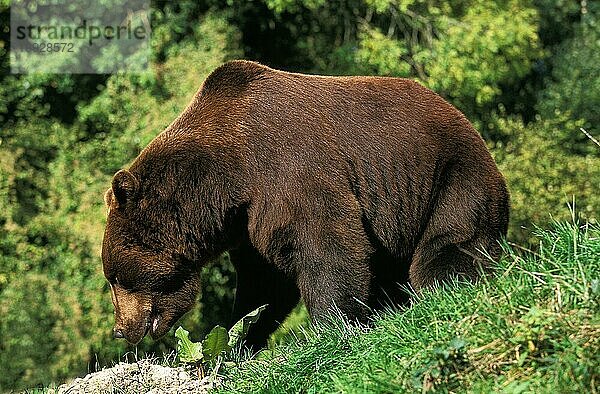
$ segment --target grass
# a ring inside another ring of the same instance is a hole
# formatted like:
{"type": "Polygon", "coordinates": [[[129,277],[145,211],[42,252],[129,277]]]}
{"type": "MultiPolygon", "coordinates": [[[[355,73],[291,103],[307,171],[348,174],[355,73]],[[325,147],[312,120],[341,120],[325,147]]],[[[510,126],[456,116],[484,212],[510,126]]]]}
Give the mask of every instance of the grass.
{"type": "Polygon", "coordinates": [[[397,311],[389,311],[376,317],[371,327],[357,327],[339,318],[302,330],[302,335],[289,336],[288,343],[281,343],[258,357],[220,371],[226,380],[220,392],[277,392],[328,393],[333,392],[356,393],[440,392],[573,393],[597,393],[600,376],[600,225],[579,225],[575,223],[555,223],[552,229],[536,232],[540,243],[536,253],[514,246],[506,247],[506,256],[498,265],[495,277],[475,285],[457,284],[419,295],[411,307],[397,311]]]}

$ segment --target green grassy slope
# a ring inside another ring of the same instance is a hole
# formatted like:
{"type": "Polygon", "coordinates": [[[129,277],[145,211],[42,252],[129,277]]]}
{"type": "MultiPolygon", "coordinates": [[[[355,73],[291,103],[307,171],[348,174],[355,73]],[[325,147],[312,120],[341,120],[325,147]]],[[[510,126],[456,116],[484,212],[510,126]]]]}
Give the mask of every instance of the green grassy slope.
{"type": "Polygon", "coordinates": [[[221,392],[296,392],[317,393],[338,392],[351,393],[374,392],[449,392],[572,393],[597,392],[600,380],[600,226],[556,223],[551,230],[539,231],[540,249],[534,254],[515,247],[507,248],[507,256],[498,266],[497,277],[475,285],[464,284],[422,294],[412,307],[378,316],[372,328],[357,328],[339,319],[304,333],[306,337],[278,347],[270,354],[242,363],[235,369],[225,370],[226,383],[221,392]]]}

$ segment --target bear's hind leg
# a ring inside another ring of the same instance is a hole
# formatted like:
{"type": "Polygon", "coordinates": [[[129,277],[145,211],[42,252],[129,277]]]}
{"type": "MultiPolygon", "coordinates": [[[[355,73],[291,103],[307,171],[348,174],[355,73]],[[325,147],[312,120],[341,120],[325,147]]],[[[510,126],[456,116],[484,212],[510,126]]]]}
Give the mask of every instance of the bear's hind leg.
{"type": "Polygon", "coordinates": [[[443,236],[435,238],[429,241],[421,242],[413,258],[410,269],[410,283],[416,291],[426,287],[430,287],[440,283],[446,283],[454,279],[466,281],[474,281],[487,271],[491,260],[498,258],[500,248],[495,238],[485,235],[477,235],[463,242],[450,236],[443,236]]]}
{"type": "Polygon", "coordinates": [[[429,221],[413,255],[409,273],[411,284],[416,290],[455,278],[463,280],[473,281],[480,277],[482,273],[488,272],[491,262],[499,257],[501,250],[498,241],[506,232],[508,217],[508,195],[502,178],[491,173],[486,177],[476,174],[454,172],[447,175],[447,183],[440,193],[429,221]]]}

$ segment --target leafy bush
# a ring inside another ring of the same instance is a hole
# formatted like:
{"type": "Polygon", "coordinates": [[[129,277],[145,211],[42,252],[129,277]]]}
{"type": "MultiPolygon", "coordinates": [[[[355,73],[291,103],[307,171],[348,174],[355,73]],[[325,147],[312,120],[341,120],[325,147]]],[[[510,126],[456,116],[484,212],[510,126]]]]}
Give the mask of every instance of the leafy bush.
{"type": "MultiPolygon", "coordinates": [[[[562,43],[555,49],[556,55],[552,60],[552,77],[546,82],[546,88],[539,93],[540,98],[537,107],[541,116],[548,119],[554,118],[578,121],[580,125],[598,136],[600,129],[600,77],[600,24],[597,17],[600,13],[600,8],[595,18],[591,15],[578,25],[574,37],[562,43]]],[[[572,151],[576,153],[592,153],[596,147],[588,143],[587,138],[581,133],[570,133],[561,137],[561,142],[572,151]]]]}
{"type": "MultiPolygon", "coordinates": [[[[565,208],[566,204],[575,202],[578,211],[582,218],[594,222],[599,221],[600,203],[600,196],[597,192],[600,180],[600,148],[596,147],[598,153],[582,156],[570,154],[561,137],[566,133],[581,133],[580,129],[563,130],[564,122],[559,120],[547,121],[540,120],[527,125],[516,118],[498,119],[499,129],[508,136],[508,143],[497,143],[493,149],[496,160],[507,181],[510,194],[511,208],[509,239],[517,243],[525,243],[534,241],[531,235],[532,222],[545,227],[553,219],[568,219],[568,212],[565,208]]],[[[594,146],[589,140],[588,144],[594,146]]]]}
{"type": "Polygon", "coordinates": [[[5,338],[0,344],[0,365],[5,366],[0,377],[0,388],[26,387],[68,377],[75,372],[85,372],[90,361],[90,346],[99,347],[102,330],[110,330],[110,324],[102,316],[110,313],[109,309],[103,307],[102,295],[104,283],[98,275],[99,267],[92,262],[89,245],[82,239],[74,236],[65,230],[65,224],[37,218],[29,224],[27,231],[13,232],[11,236],[2,238],[3,243],[12,241],[14,249],[2,254],[0,267],[4,282],[0,288],[0,312],[3,317],[0,327],[0,337],[5,338]]]}

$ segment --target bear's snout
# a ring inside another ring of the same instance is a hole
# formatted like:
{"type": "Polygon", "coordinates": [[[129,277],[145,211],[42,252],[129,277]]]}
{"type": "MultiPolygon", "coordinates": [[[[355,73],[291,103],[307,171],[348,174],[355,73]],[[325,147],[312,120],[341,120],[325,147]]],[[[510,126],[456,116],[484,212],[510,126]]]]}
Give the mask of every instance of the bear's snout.
{"type": "Polygon", "coordinates": [[[137,344],[150,330],[152,323],[151,311],[152,307],[151,298],[147,295],[126,290],[120,286],[111,284],[111,289],[115,313],[115,325],[113,331],[113,337],[119,339],[124,339],[133,344],[137,344]]]}
{"type": "Polygon", "coordinates": [[[130,320],[123,324],[121,324],[118,320],[113,329],[113,337],[116,339],[124,339],[129,343],[134,345],[138,343],[150,332],[151,328],[150,318],[144,318],[140,321],[134,321],[130,320]]]}

